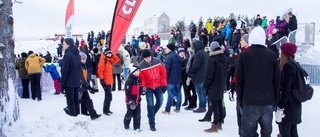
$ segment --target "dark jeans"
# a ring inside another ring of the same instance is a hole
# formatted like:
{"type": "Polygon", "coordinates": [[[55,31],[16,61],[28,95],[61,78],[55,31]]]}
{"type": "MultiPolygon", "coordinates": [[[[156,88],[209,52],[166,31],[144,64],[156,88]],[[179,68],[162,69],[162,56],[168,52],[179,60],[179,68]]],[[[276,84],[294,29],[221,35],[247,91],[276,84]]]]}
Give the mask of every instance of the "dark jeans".
{"type": "Polygon", "coordinates": [[[108,85],[104,87],[103,86],[105,93],[105,95],[103,107],[103,113],[106,114],[106,113],[110,112],[110,107],[112,99],[111,86],[112,85],[108,85]]]}
{"type": "Polygon", "coordinates": [[[133,126],[134,130],[139,129],[140,129],[141,117],[141,105],[139,105],[141,104],[137,105],[136,109],[132,110],[130,107],[130,105],[127,105],[127,111],[124,118],[124,123],[125,127],[129,127],[132,117],[133,119],[133,126]]]}
{"type": "Polygon", "coordinates": [[[171,107],[173,103],[174,96],[176,96],[177,97],[176,110],[180,110],[182,97],[181,95],[181,91],[180,84],[168,84],[167,89],[168,93],[167,91],[168,95],[167,102],[165,109],[166,112],[170,112],[171,107]]]}
{"type": "Polygon", "coordinates": [[[114,84],[113,82],[112,90],[115,90],[116,84],[116,79],[117,79],[118,89],[119,90],[121,90],[121,78],[120,74],[113,74],[113,78],[114,84]],[[116,78],[116,77],[117,77],[117,78],[116,78]]]}
{"type": "Polygon", "coordinates": [[[88,92],[89,91],[84,91],[81,100],[80,98],[81,106],[81,113],[83,114],[87,114],[87,111],[89,111],[89,114],[91,118],[95,117],[97,114],[94,108],[92,100],[89,95],[88,92]]]}
{"type": "Polygon", "coordinates": [[[282,137],[298,137],[297,124],[292,125],[288,124],[290,125],[280,123],[279,125],[279,129],[281,136],[282,137]]]}
{"type": "Polygon", "coordinates": [[[163,94],[161,90],[161,87],[156,88],[155,90],[147,88],[146,96],[147,106],[148,117],[149,121],[149,125],[155,125],[155,116],[158,111],[161,107],[163,102],[163,94]],[[154,97],[152,96],[155,96],[156,102],[154,105],[154,97]]]}
{"type": "Polygon", "coordinates": [[[33,74],[29,75],[29,77],[31,84],[31,88],[32,98],[34,101],[37,97],[39,99],[37,100],[42,100],[41,89],[40,84],[41,74],[39,73],[35,73],[37,74],[33,74]]]}
{"type": "Polygon", "coordinates": [[[67,107],[69,111],[69,115],[72,116],[76,116],[80,113],[79,106],[79,90],[78,92],[79,88],[77,87],[65,87],[66,99],[67,103],[67,107]]]}
{"type": "Polygon", "coordinates": [[[204,83],[203,82],[201,83],[194,83],[195,89],[197,93],[199,101],[199,108],[206,108],[206,104],[207,98],[204,87],[203,86],[204,83]]]}
{"type": "MultiPolygon", "coordinates": [[[[182,85],[184,92],[184,103],[187,103],[189,98],[191,95],[189,94],[191,94],[189,90],[188,92],[188,86],[186,84],[186,77],[184,80],[183,78],[181,82],[182,82],[180,85],[180,89],[182,85]]],[[[192,83],[191,81],[190,84],[192,83]]]]}
{"type": "Polygon", "coordinates": [[[260,134],[261,132],[261,137],[271,137],[272,129],[272,122],[273,116],[274,106],[270,105],[265,105],[267,106],[243,106],[242,112],[243,111],[241,122],[242,124],[242,137],[254,137],[257,129],[257,123],[260,124],[261,129],[260,134]]]}
{"type": "Polygon", "coordinates": [[[228,91],[230,88],[231,81],[233,77],[233,74],[227,74],[226,77],[226,87],[228,91]]]}
{"type": "Polygon", "coordinates": [[[87,68],[87,77],[90,84],[91,79],[92,69],[93,68],[87,68]]]}
{"type": "Polygon", "coordinates": [[[205,118],[210,118],[212,115],[213,113],[213,122],[216,126],[219,123],[223,123],[224,117],[223,107],[222,104],[222,100],[208,100],[208,110],[205,116],[205,118]]]}
{"type": "Polygon", "coordinates": [[[23,90],[22,94],[22,98],[30,98],[29,93],[29,79],[28,78],[26,79],[21,79],[22,83],[23,90]]]}

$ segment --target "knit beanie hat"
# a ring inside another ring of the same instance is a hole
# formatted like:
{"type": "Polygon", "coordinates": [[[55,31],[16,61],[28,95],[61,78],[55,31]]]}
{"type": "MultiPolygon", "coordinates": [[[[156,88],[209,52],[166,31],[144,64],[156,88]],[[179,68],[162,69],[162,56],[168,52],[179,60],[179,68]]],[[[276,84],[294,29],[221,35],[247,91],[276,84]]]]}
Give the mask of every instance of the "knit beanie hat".
{"type": "Polygon", "coordinates": [[[293,57],[297,50],[297,46],[293,43],[286,42],[288,43],[283,43],[280,48],[282,53],[286,56],[289,57],[293,57]]]}
{"type": "Polygon", "coordinates": [[[98,48],[93,48],[92,51],[93,49],[93,53],[98,53],[99,52],[98,48]]]}
{"type": "Polygon", "coordinates": [[[33,51],[29,51],[28,54],[28,56],[34,53],[33,51]]]}
{"type": "Polygon", "coordinates": [[[249,44],[249,34],[244,34],[242,37],[245,42],[249,44]]]}
{"type": "Polygon", "coordinates": [[[175,45],[171,43],[167,45],[168,46],[166,47],[172,51],[176,50],[175,49],[175,45]]]}
{"type": "Polygon", "coordinates": [[[249,43],[247,44],[251,45],[253,44],[257,45],[261,45],[267,47],[265,43],[266,39],[266,37],[264,29],[261,27],[255,27],[251,32],[249,36],[249,43]]]}
{"type": "Polygon", "coordinates": [[[148,49],[144,49],[142,52],[142,57],[145,58],[151,56],[151,51],[148,49]]]}
{"type": "Polygon", "coordinates": [[[214,51],[215,49],[220,48],[220,46],[218,42],[214,41],[210,44],[210,51],[214,51]]]}
{"type": "Polygon", "coordinates": [[[135,71],[139,69],[139,67],[138,66],[133,64],[132,62],[130,65],[129,63],[129,67],[130,73],[134,73],[135,71]]]}
{"type": "Polygon", "coordinates": [[[27,59],[28,55],[26,52],[22,52],[21,55],[21,57],[26,57],[27,59]]]}
{"type": "Polygon", "coordinates": [[[71,38],[65,38],[64,40],[66,44],[68,44],[70,46],[74,46],[74,40],[71,38]]]}

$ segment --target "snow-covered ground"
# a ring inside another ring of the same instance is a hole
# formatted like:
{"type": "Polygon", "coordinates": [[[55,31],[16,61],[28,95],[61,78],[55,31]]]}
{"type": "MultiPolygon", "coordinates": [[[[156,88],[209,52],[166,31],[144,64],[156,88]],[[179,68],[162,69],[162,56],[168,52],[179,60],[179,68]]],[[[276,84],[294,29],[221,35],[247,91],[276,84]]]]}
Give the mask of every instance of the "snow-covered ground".
{"type": "MultiPolygon", "coordinates": [[[[144,131],[135,134],[131,126],[131,130],[125,130],[123,126],[123,119],[126,112],[126,107],[124,101],[124,91],[117,91],[113,92],[113,100],[111,106],[111,110],[115,113],[110,116],[102,115],[102,117],[94,121],[92,121],[89,117],[81,115],[74,117],[67,116],[62,109],[66,106],[66,98],[62,95],[53,95],[53,91],[43,93],[43,100],[40,102],[29,99],[19,99],[20,109],[21,116],[19,120],[8,127],[5,127],[5,134],[9,137],[19,137],[23,136],[28,137],[88,137],[86,136],[95,137],[132,136],[140,136],[145,137],[149,136],[158,137],[169,137],[192,136],[202,137],[203,136],[213,136],[212,133],[205,133],[203,130],[210,127],[211,123],[207,122],[202,123],[197,120],[204,117],[204,113],[198,114],[190,111],[186,111],[182,108],[180,113],[175,113],[173,112],[169,115],[164,115],[159,112],[156,116],[156,125],[157,131],[152,133],[149,129],[145,97],[143,97],[142,106],[142,110],[141,129],[144,131]]],[[[317,109],[316,105],[320,103],[320,87],[316,85],[313,99],[307,102],[303,103],[303,108],[302,123],[298,125],[298,129],[300,137],[312,137],[317,136],[320,126],[317,126],[320,121],[319,117],[320,109],[317,109]]],[[[223,127],[223,131],[217,133],[218,136],[225,137],[233,137],[238,136],[235,103],[228,100],[228,95],[225,93],[227,114],[223,127]]],[[[15,53],[28,52],[30,49],[44,54],[47,50],[55,54],[58,42],[46,41],[38,41],[34,42],[16,42],[15,53]]],[[[296,59],[303,63],[320,64],[320,60],[318,60],[320,51],[320,36],[316,36],[316,45],[310,49],[302,56],[296,59]]],[[[90,95],[94,103],[94,107],[100,115],[102,110],[104,95],[102,88],[99,86],[100,92],[90,95]]],[[[273,121],[273,128],[272,137],[276,136],[278,133],[278,125],[273,121]]],[[[167,94],[164,94],[164,100],[160,111],[164,110],[166,102],[167,94]]]]}
{"type": "MultiPolygon", "coordinates": [[[[142,106],[142,113],[141,126],[142,132],[137,134],[132,130],[125,130],[123,126],[123,120],[126,110],[123,91],[117,91],[113,92],[113,99],[111,109],[114,113],[112,116],[101,115],[103,116],[93,122],[89,117],[81,115],[74,117],[67,116],[62,109],[66,106],[66,101],[64,95],[53,95],[53,91],[43,93],[43,101],[40,102],[29,99],[20,99],[19,103],[20,105],[21,118],[5,131],[8,137],[19,137],[23,136],[28,137],[69,137],[73,136],[78,137],[105,137],[122,136],[165,137],[194,136],[200,137],[205,136],[213,136],[212,133],[205,133],[203,130],[210,127],[210,122],[198,123],[198,119],[203,118],[204,113],[199,114],[183,110],[179,113],[172,112],[170,115],[166,115],[159,113],[156,116],[156,125],[157,131],[155,132],[150,131],[148,123],[145,97],[143,97],[142,106]]],[[[302,124],[298,124],[299,135],[303,137],[314,137],[320,129],[320,127],[316,126],[320,121],[318,116],[320,113],[320,109],[316,109],[316,105],[320,103],[320,87],[315,87],[315,93],[312,100],[303,103],[303,107],[302,124]]],[[[227,116],[223,125],[223,130],[216,135],[223,137],[236,137],[238,132],[237,128],[235,102],[230,102],[227,98],[227,94],[225,94],[226,102],[227,116]]],[[[102,110],[104,95],[102,88],[100,86],[100,92],[90,95],[94,103],[94,106],[98,113],[102,114],[102,110]]],[[[272,136],[276,136],[278,132],[278,126],[274,121],[272,136]]],[[[167,94],[165,94],[164,103],[159,111],[164,110],[167,94]]]]}

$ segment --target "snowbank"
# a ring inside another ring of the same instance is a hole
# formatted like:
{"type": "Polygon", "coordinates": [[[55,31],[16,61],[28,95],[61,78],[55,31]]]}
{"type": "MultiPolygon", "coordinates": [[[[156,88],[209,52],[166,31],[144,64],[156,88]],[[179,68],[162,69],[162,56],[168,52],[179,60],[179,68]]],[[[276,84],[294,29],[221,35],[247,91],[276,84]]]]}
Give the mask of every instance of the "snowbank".
{"type": "Polygon", "coordinates": [[[315,38],[315,46],[312,47],[308,49],[303,53],[299,55],[296,55],[295,59],[302,64],[319,65],[320,65],[320,35],[317,35],[315,38]]]}

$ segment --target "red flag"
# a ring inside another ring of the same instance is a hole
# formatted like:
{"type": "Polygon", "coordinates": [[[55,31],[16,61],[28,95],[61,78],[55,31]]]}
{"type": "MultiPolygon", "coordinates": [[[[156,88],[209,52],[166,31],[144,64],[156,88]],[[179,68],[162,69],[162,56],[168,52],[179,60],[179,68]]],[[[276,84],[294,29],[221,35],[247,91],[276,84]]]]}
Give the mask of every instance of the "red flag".
{"type": "Polygon", "coordinates": [[[111,50],[115,53],[117,52],[120,45],[136,13],[142,1],[143,0],[117,0],[116,7],[115,5],[115,9],[112,26],[111,30],[110,43],[111,50]]]}
{"type": "Polygon", "coordinates": [[[73,21],[74,9],[74,0],[70,0],[67,7],[65,19],[65,37],[68,38],[72,38],[72,25],[73,21]]]}

